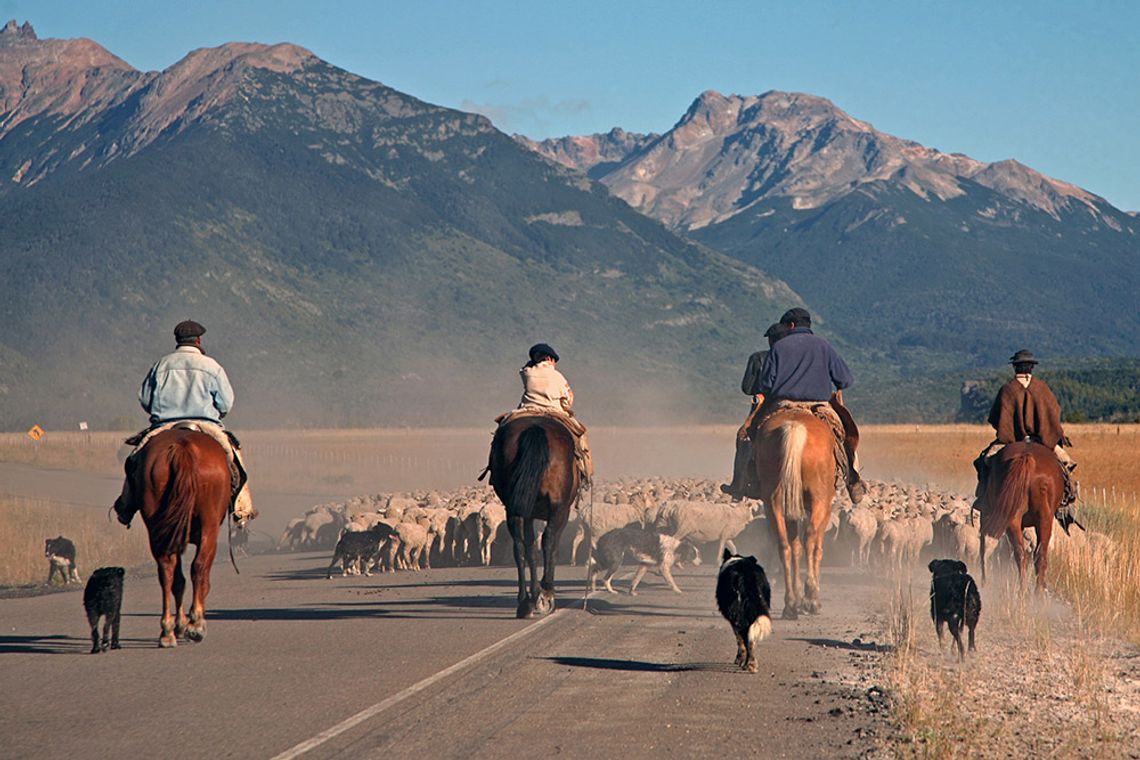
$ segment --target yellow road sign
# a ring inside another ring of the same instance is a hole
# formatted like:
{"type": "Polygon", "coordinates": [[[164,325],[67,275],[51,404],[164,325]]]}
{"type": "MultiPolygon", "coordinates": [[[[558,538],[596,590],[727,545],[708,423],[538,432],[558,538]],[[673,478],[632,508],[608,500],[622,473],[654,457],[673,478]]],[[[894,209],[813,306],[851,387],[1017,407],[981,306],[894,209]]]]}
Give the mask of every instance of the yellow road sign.
{"type": "Polygon", "coordinates": [[[37,442],[43,438],[46,432],[37,424],[27,431],[27,435],[35,441],[37,442]]]}

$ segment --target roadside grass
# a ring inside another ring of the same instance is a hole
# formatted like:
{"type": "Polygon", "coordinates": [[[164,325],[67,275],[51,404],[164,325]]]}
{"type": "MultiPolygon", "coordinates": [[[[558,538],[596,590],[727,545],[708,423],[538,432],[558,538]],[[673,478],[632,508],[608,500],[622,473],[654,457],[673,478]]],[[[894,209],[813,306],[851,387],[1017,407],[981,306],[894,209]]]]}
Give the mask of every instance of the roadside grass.
{"type": "Polygon", "coordinates": [[[66,504],[44,500],[0,496],[0,582],[0,586],[44,584],[48,576],[48,561],[44,556],[44,540],[62,535],[72,540],[76,545],[78,569],[84,581],[96,567],[112,565],[135,567],[151,561],[145,530],[137,518],[135,526],[128,531],[116,522],[109,522],[105,511],[95,507],[66,504]]]}
{"type": "Polygon", "coordinates": [[[983,612],[978,628],[978,652],[959,665],[953,646],[939,651],[925,593],[913,593],[910,583],[898,583],[894,590],[886,627],[893,648],[886,665],[886,676],[893,698],[893,718],[896,732],[891,748],[897,757],[937,759],[967,757],[1128,757],[1140,733],[1132,702],[1126,696],[1114,704],[1112,696],[1127,692],[1128,676],[1114,673],[1112,643],[1098,637],[1048,599],[1040,600],[1020,590],[1014,573],[992,578],[983,592],[983,612]]]}

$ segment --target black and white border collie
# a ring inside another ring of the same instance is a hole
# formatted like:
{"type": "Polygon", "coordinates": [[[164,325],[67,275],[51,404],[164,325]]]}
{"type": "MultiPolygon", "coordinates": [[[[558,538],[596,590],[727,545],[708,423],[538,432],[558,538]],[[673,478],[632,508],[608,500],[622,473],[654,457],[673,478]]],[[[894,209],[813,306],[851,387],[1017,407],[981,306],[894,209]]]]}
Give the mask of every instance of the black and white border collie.
{"type": "Polygon", "coordinates": [[[737,638],[738,650],[735,664],[749,672],[756,673],[758,668],[754,646],[771,633],[770,603],[771,593],[769,582],[763,569],[753,556],[742,557],[725,548],[717,580],[716,599],[719,610],[732,627],[737,638]]]}
{"type": "Polygon", "coordinates": [[[626,555],[630,555],[639,566],[631,582],[630,595],[636,595],[636,589],[647,572],[652,569],[662,577],[674,592],[682,593],[671,574],[674,565],[681,566],[683,562],[699,566],[701,557],[693,544],[636,524],[610,531],[600,537],[594,550],[589,575],[591,592],[595,589],[597,578],[601,575],[606,591],[617,593],[611,584],[613,579],[618,572],[626,555]]]}

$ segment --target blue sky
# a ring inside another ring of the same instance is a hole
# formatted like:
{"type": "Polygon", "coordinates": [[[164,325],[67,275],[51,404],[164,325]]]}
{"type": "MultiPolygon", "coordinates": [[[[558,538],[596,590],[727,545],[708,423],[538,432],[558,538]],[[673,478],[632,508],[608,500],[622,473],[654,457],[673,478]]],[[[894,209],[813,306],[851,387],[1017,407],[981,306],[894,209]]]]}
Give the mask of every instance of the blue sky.
{"type": "Polygon", "coordinates": [[[1140,1],[944,2],[940,0],[796,2],[452,2],[363,2],[102,0],[0,0],[0,16],[30,21],[42,37],[90,37],[140,69],[165,69],[192,49],[236,40],[298,43],[332,63],[433,103],[485,113],[503,130],[537,138],[604,131],[613,126],[639,131],[666,131],[702,90],[754,95],[773,89],[807,92],[829,98],[846,111],[886,132],[986,161],[1014,158],[1042,172],[1083,186],[1127,211],[1140,208],[1140,1]]]}

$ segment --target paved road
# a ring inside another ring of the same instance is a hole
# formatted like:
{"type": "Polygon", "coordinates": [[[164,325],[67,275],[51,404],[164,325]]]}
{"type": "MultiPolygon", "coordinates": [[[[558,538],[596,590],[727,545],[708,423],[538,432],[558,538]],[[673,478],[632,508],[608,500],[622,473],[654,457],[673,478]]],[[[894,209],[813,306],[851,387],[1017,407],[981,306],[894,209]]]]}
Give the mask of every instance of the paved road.
{"type": "Polygon", "coordinates": [[[326,554],[280,554],[245,559],[240,577],[219,561],[208,608],[207,641],[157,650],[159,598],[154,577],[128,578],[123,615],[123,650],[92,657],[78,592],[0,601],[0,732],[3,757],[275,757],[358,715],[358,723],[314,743],[302,757],[514,757],[555,754],[571,757],[700,757],[746,754],[768,757],[855,757],[867,752],[884,732],[883,715],[867,695],[878,654],[869,620],[887,594],[873,582],[842,569],[828,569],[824,582],[825,614],[796,622],[775,621],[773,637],[762,645],[761,673],[749,676],[731,667],[736,643],[711,600],[716,568],[702,567],[677,571],[685,595],[676,596],[650,575],[637,597],[602,595],[581,612],[582,568],[561,568],[560,611],[538,622],[514,620],[513,568],[462,568],[325,581],[326,554]],[[485,650],[517,633],[518,638],[489,652],[485,650]]]}

